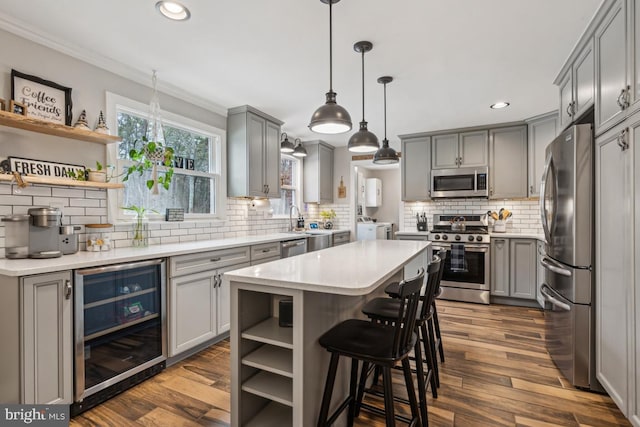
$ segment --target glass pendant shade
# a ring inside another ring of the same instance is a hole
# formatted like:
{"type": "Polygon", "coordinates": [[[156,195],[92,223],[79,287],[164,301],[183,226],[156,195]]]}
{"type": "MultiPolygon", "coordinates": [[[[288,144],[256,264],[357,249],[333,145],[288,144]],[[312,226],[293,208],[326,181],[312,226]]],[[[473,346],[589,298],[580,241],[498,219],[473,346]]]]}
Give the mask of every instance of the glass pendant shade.
{"type": "Polygon", "coordinates": [[[383,141],[383,146],[375,153],[373,161],[374,164],[389,164],[398,163],[399,159],[397,153],[394,149],[389,146],[389,142],[387,138],[386,117],[386,85],[392,81],[393,81],[393,78],[388,76],[384,76],[377,79],[378,83],[384,84],[384,125],[385,135],[383,141]]]}
{"type": "Polygon", "coordinates": [[[350,131],[352,127],[352,123],[350,115],[345,108],[336,103],[336,94],[333,90],[332,81],[332,4],[341,0],[320,0],[322,3],[329,4],[329,57],[330,79],[329,90],[326,94],[326,100],[325,104],[316,109],[312,116],[309,126],[310,130],[317,133],[326,134],[338,134],[350,131]]]}
{"type": "Polygon", "coordinates": [[[293,153],[295,148],[293,143],[289,141],[286,133],[282,133],[282,137],[284,138],[281,142],[281,144],[280,149],[281,153],[293,153]]]}
{"type": "Polygon", "coordinates": [[[379,141],[375,134],[374,134],[368,130],[368,124],[365,118],[365,90],[364,83],[365,79],[364,70],[364,54],[372,49],[373,46],[371,42],[365,41],[360,41],[354,44],[354,50],[359,53],[361,53],[362,59],[362,119],[359,131],[351,136],[348,142],[348,149],[350,152],[363,153],[370,153],[374,152],[380,148],[379,141]]]}
{"type": "Polygon", "coordinates": [[[307,156],[307,152],[303,145],[302,144],[300,139],[296,138],[295,142],[297,143],[293,152],[293,156],[300,158],[306,157],[307,156]]]}

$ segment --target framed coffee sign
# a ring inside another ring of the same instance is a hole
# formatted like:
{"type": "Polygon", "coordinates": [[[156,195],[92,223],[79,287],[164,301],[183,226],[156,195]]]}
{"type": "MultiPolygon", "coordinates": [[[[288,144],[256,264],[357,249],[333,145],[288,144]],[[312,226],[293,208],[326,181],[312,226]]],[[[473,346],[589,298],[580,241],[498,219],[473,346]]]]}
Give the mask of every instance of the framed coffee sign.
{"type": "Polygon", "coordinates": [[[26,106],[30,117],[51,122],[70,126],[72,118],[71,88],[65,87],[53,82],[38,77],[25,74],[12,69],[11,76],[11,91],[12,99],[26,106]]]}

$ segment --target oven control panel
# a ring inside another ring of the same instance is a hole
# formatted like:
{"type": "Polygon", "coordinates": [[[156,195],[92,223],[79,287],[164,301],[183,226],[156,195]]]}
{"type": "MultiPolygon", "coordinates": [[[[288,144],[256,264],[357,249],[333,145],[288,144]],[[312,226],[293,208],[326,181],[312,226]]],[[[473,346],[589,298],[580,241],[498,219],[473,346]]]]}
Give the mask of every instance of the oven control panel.
{"type": "Polygon", "coordinates": [[[490,242],[490,236],[487,234],[466,234],[444,233],[430,233],[428,239],[428,240],[433,241],[454,242],[467,243],[471,243],[478,244],[476,243],[489,244],[490,242]]]}

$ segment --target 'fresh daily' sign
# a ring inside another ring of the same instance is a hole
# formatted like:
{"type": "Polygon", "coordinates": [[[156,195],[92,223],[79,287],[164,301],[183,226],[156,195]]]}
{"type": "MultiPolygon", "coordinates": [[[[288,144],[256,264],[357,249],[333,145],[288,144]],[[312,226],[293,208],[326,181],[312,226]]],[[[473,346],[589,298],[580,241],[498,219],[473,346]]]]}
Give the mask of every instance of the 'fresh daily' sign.
{"type": "Polygon", "coordinates": [[[85,173],[85,167],[83,166],[59,163],[13,157],[9,157],[11,171],[20,173],[22,175],[26,175],[50,177],[71,178],[86,174],[85,173]]]}

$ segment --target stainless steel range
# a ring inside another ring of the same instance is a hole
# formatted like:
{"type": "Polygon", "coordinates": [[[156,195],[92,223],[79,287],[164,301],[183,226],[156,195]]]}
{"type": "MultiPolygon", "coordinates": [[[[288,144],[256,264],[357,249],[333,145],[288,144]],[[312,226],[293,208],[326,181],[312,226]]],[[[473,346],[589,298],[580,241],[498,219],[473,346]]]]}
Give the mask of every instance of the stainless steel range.
{"type": "Polygon", "coordinates": [[[439,298],[443,299],[488,304],[490,300],[490,239],[485,215],[460,215],[436,214],[433,218],[433,228],[430,232],[429,236],[434,254],[443,249],[447,250],[447,256],[444,266],[444,271],[441,283],[442,292],[439,298]],[[452,267],[452,252],[455,256],[454,267],[452,267]]]}

